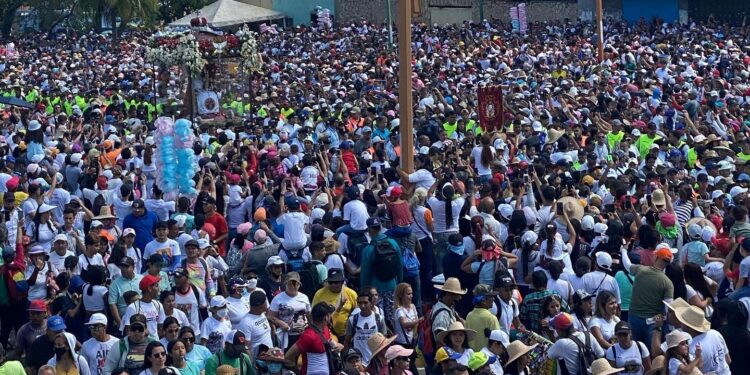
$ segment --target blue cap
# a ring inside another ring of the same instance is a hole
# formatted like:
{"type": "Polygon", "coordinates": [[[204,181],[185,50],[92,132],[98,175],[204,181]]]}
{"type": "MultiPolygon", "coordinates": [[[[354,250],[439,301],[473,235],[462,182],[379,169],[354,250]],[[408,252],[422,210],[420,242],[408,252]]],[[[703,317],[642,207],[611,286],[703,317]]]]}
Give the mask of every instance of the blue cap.
{"type": "Polygon", "coordinates": [[[66,328],[65,322],[64,322],[63,318],[57,315],[53,315],[47,319],[47,328],[51,330],[56,332],[60,331],[64,331],[66,328]]]}
{"type": "Polygon", "coordinates": [[[743,173],[739,175],[738,180],[738,181],[745,182],[750,182],[750,175],[746,174],[747,173],[743,173]]]}
{"type": "Polygon", "coordinates": [[[108,115],[106,116],[105,117],[105,123],[110,124],[115,122],[115,117],[112,115],[108,115]]]}
{"type": "Polygon", "coordinates": [[[683,156],[682,152],[681,151],[677,149],[673,149],[669,154],[668,157],[669,159],[674,158],[682,158],[683,156]]]}
{"type": "Polygon", "coordinates": [[[12,155],[6,155],[5,157],[5,161],[11,163],[15,163],[16,160],[15,159],[12,155]]]}

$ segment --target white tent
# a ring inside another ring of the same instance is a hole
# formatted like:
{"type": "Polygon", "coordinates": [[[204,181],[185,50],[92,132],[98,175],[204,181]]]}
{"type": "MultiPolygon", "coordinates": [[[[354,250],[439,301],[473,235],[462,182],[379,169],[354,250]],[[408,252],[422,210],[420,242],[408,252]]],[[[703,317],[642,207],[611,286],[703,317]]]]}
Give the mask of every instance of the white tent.
{"type": "Polygon", "coordinates": [[[268,21],[285,18],[284,13],[232,0],[219,0],[170,24],[171,27],[190,27],[190,21],[194,18],[199,17],[206,18],[209,27],[217,28],[228,27],[247,23],[268,21]]]}

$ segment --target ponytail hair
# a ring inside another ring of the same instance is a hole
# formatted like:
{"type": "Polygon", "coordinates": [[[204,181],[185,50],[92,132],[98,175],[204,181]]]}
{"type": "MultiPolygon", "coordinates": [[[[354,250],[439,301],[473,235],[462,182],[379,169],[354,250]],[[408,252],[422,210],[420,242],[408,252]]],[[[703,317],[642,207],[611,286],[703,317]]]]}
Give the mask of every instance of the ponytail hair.
{"type": "Polygon", "coordinates": [[[488,133],[485,133],[481,138],[482,149],[480,157],[480,161],[481,165],[487,168],[489,167],[491,162],[492,162],[493,156],[492,150],[490,146],[491,139],[488,133]]]}
{"type": "Polygon", "coordinates": [[[446,227],[450,227],[452,225],[453,221],[452,202],[455,191],[454,187],[449,183],[445,183],[441,190],[443,200],[445,203],[445,217],[446,227]]]}
{"type": "Polygon", "coordinates": [[[474,242],[475,242],[476,248],[480,248],[482,243],[483,235],[484,219],[480,216],[474,216],[471,220],[471,229],[474,242]]]}

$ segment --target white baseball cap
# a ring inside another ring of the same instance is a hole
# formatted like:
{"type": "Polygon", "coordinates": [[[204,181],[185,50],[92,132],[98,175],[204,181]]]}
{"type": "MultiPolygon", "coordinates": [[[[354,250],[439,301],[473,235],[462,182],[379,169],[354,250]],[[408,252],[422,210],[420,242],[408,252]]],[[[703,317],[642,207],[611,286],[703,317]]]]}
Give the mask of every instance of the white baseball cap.
{"type": "Polygon", "coordinates": [[[748,190],[747,188],[743,188],[739,186],[736,186],[731,188],[729,193],[732,198],[734,198],[739,195],[747,192],[748,190]]]}
{"type": "Polygon", "coordinates": [[[506,219],[510,220],[513,213],[513,207],[509,204],[504,204],[506,203],[498,205],[498,210],[501,216],[506,219]]]}
{"type": "Polygon", "coordinates": [[[87,325],[96,325],[100,324],[106,326],[107,326],[108,322],[107,318],[104,314],[100,313],[95,313],[93,314],[92,314],[88,322],[84,324],[87,325]]]}
{"type": "Polygon", "coordinates": [[[60,234],[56,235],[53,242],[63,241],[67,242],[68,240],[67,235],[63,234],[60,234]]]}
{"type": "Polygon", "coordinates": [[[601,251],[596,253],[596,264],[601,268],[608,270],[610,270],[612,265],[612,258],[610,254],[606,252],[601,251]]]}
{"type": "Polygon", "coordinates": [[[594,230],[595,226],[594,218],[590,215],[585,215],[581,220],[581,229],[586,231],[590,231],[594,230]]]}
{"type": "Polygon", "coordinates": [[[210,308],[221,308],[226,307],[227,303],[226,299],[222,296],[218,295],[213,297],[212,296],[210,303],[210,308]]]}

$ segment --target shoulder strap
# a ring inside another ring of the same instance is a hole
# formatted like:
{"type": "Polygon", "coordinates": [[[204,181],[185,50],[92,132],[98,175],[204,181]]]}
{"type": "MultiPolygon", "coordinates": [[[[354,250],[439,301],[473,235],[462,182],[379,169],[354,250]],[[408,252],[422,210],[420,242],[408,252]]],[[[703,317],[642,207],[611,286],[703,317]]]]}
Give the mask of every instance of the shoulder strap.
{"type": "Polygon", "coordinates": [[[381,321],[381,316],[376,312],[375,311],[376,327],[379,333],[381,329],[382,328],[381,321]]]}
{"type": "Polygon", "coordinates": [[[430,317],[430,321],[431,325],[435,322],[434,321],[441,312],[445,311],[450,313],[450,309],[446,308],[440,308],[440,309],[433,311],[430,317]]]}
{"type": "Polygon", "coordinates": [[[624,267],[622,270],[624,274],[627,278],[627,279],[631,285],[631,287],[634,283],[634,279],[633,281],[632,277],[628,271],[624,267]]]}

